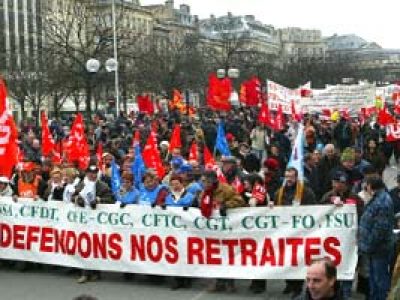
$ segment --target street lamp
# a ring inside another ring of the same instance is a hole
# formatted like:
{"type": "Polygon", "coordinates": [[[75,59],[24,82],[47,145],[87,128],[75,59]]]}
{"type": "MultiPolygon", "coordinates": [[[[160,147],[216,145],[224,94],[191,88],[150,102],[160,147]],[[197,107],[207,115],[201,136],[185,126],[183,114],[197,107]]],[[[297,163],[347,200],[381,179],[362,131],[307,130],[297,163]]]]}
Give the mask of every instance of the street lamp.
{"type": "MultiPolygon", "coordinates": [[[[224,69],[218,69],[216,73],[218,78],[221,79],[227,77],[233,80],[235,80],[238,78],[239,78],[240,73],[239,69],[235,68],[229,68],[228,70],[224,69]]],[[[238,94],[235,90],[234,87],[230,99],[232,104],[235,103],[235,105],[241,106],[240,105],[240,103],[238,94]]]]}
{"type": "MultiPolygon", "coordinates": [[[[115,83],[116,101],[116,112],[118,118],[119,112],[119,99],[118,78],[118,64],[117,60],[113,58],[109,58],[105,63],[105,68],[107,72],[115,72],[117,78],[115,83]]],[[[86,63],[86,68],[88,72],[93,74],[98,72],[100,70],[101,64],[99,60],[94,58],[90,58],[86,63]]]]}

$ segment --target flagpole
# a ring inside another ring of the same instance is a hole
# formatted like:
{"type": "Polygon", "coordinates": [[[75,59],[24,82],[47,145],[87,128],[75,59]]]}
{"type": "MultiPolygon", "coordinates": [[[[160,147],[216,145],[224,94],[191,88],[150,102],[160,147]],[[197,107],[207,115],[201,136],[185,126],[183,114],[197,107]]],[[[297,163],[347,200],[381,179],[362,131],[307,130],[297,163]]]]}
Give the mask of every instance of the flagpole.
{"type": "Polygon", "coordinates": [[[116,69],[114,70],[115,74],[115,85],[116,105],[116,117],[120,116],[119,115],[120,106],[119,91],[119,70],[118,55],[117,44],[116,23],[116,22],[115,1],[116,0],[112,0],[112,9],[113,29],[113,42],[114,58],[117,63],[116,69]]]}

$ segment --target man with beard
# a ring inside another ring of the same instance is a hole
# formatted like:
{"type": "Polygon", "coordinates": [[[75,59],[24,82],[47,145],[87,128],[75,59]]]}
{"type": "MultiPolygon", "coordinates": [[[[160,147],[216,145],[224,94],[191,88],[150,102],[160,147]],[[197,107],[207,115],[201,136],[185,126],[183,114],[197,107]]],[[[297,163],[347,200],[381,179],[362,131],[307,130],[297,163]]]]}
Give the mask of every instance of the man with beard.
{"type": "MultiPolygon", "coordinates": [[[[292,167],[288,167],[285,172],[285,178],[284,185],[280,188],[279,188],[275,194],[274,201],[275,205],[280,206],[290,206],[307,205],[311,205],[316,204],[315,194],[311,189],[298,179],[298,170],[292,167]]],[[[286,286],[283,292],[285,294],[291,294],[294,296],[301,294],[303,282],[298,280],[286,280],[286,286]]]]}

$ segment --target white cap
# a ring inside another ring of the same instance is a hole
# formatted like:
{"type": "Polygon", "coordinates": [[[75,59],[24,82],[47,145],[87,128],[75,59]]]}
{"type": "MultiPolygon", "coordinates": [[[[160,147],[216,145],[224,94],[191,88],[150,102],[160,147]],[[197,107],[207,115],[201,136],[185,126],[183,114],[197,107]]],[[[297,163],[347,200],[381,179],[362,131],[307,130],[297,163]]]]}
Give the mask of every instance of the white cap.
{"type": "Polygon", "coordinates": [[[4,176],[0,176],[0,183],[3,183],[8,184],[10,182],[8,178],[4,176]]]}

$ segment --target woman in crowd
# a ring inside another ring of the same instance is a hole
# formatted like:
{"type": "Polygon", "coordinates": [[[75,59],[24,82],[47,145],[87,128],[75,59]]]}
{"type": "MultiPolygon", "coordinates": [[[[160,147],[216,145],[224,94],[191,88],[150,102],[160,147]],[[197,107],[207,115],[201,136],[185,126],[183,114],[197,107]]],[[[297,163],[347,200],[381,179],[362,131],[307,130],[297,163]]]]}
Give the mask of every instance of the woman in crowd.
{"type": "Polygon", "coordinates": [[[116,199],[116,202],[120,203],[121,208],[124,207],[129,204],[136,204],[139,196],[139,191],[135,188],[134,183],[134,179],[133,174],[128,172],[124,172],[121,177],[122,183],[120,190],[116,193],[114,195],[116,199]]]}
{"type": "MultiPolygon", "coordinates": [[[[183,207],[184,210],[193,205],[192,204],[194,199],[194,195],[187,191],[184,186],[183,182],[183,178],[179,175],[175,174],[177,175],[172,175],[170,179],[169,192],[165,199],[164,205],[167,207],[171,206],[172,207],[183,207]]],[[[187,288],[191,286],[191,278],[187,277],[173,277],[173,282],[171,288],[174,290],[182,288],[187,288]]]]}
{"type": "Polygon", "coordinates": [[[143,175],[143,185],[140,189],[140,191],[137,203],[143,205],[151,205],[149,206],[161,205],[165,203],[165,199],[168,194],[168,188],[165,184],[160,184],[158,177],[154,170],[150,169],[143,175]]]}
{"type": "Polygon", "coordinates": [[[62,170],[58,168],[54,168],[50,173],[50,179],[46,190],[44,193],[44,200],[53,201],[62,201],[63,199],[63,195],[65,187],[65,183],[63,181],[62,174],[62,170]]]}
{"type": "Polygon", "coordinates": [[[79,177],[79,171],[74,168],[70,167],[68,167],[63,169],[63,175],[65,184],[65,188],[64,188],[62,200],[67,203],[71,202],[72,195],[75,193],[75,189],[76,187],[80,182],[81,181],[79,177]]]}

